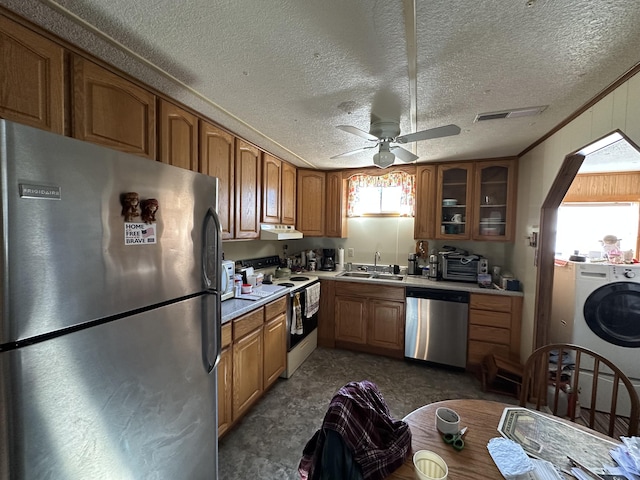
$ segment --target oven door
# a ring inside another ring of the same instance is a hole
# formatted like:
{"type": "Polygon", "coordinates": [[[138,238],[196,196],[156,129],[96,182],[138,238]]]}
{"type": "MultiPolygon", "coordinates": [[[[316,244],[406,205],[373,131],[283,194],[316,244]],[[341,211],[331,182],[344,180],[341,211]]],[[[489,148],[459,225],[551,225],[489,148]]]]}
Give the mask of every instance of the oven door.
{"type": "Polygon", "coordinates": [[[477,282],[478,266],[479,260],[475,259],[463,264],[460,258],[451,258],[443,257],[442,268],[442,278],[446,280],[472,282],[477,282]]]}
{"type": "Polygon", "coordinates": [[[317,328],[318,322],[318,311],[310,317],[305,317],[305,311],[307,302],[306,293],[306,288],[311,285],[308,285],[301,289],[291,292],[289,296],[289,300],[287,308],[287,351],[289,352],[305,338],[317,328]],[[297,294],[300,306],[299,314],[302,324],[302,334],[294,333],[296,328],[292,329],[292,325],[295,325],[297,313],[294,307],[295,299],[297,294]]]}

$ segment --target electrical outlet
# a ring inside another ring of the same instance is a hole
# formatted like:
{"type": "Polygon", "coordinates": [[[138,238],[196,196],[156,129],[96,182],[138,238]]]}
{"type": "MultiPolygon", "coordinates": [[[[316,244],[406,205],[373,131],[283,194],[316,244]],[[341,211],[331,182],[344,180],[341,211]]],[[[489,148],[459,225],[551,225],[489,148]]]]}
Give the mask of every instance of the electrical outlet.
{"type": "Polygon", "coordinates": [[[354,257],[354,248],[348,248],[348,257],[354,257]]]}

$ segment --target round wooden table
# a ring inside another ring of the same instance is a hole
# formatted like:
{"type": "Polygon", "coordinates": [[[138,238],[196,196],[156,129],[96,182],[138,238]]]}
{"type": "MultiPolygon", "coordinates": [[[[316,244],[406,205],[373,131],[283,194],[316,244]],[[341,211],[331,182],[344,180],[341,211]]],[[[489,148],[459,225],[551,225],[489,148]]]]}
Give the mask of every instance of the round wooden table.
{"type": "MultiPolygon", "coordinates": [[[[425,449],[433,451],[442,457],[448,465],[449,471],[449,478],[457,480],[467,479],[475,480],[479,478],[500,480],[504,478],[496,466],[487,449],[489,439],[500,436],[497,427],[504,408],[515,406],[507,404],[483,400],[448,400],[423,406],[407,415],[403,420],[408,423],[412,434],[412,452],[425,449]],[[446,406],[456,411],[461,416],[461,426],[469,427],[463,438],[465,443],[464,450],[456,451],[453,447],[445,443],[435,426],[435,412],[437,408],[446,406]]],[[[410,480],[416,480],[412,458],[410,458],[387,479],[410,480]]]]}
{"type": "MultiPolygon", "coordinates": [[[[412,434],[412,452],[425,449],[433,451],[442,457],[448,465],[449,471],[448,478],[452,480],[476,480],[480,478],[488,480],[500,480],[504,478],[499,471],[489,453],[487,446],[490,439],[502,435],[496,430],[505,407],[516,407],[516,405],[483,400],[460,399],[438,402],[421,407],[407,415],[403,420],[408,423],[412,434]],[[438,407],[447,407],[456,411],[461,417],[460,426],[469,428],[463,437],[465,445],[462,451],[457,451],[451,446],[445,443],[435,426],[435,412],[438,407]]],[[[412,458],[409,458],[400,468],[387,478],[387,480],[416,480],[412,458]]],[[[587,431],[595,436],[611,441],[612,439],[589,429],[556,417],[552,417],[557,421],[568,424],[577,429],[587,431]]]]}

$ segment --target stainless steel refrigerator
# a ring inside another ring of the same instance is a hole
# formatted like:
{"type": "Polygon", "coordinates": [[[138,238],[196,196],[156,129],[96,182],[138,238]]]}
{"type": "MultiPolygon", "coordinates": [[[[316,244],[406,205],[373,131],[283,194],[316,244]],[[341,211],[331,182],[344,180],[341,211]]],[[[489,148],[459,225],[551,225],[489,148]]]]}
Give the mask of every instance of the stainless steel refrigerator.
{"type": "Polygon", "coordinates": [[[216,213],[217,179],[6,121],[0,120],[0,221],[0,479],[84,479],[134,480],[217,479],[217,393],[216,368],[220,347],[220,279],[221,235],[216,213]]]}

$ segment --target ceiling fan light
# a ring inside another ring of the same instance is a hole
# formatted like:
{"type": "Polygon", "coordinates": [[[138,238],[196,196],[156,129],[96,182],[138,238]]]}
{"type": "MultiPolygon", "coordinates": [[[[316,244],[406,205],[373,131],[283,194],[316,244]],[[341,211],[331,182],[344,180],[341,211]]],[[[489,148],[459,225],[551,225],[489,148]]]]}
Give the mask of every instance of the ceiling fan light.
{"type": "Polygon", "coordinates": [[[395,155],[388,151],[381,151],[373,156],[373,160],[374,164],[380,168],[386,168],[393,164],[395,160],[395,155]]]}

